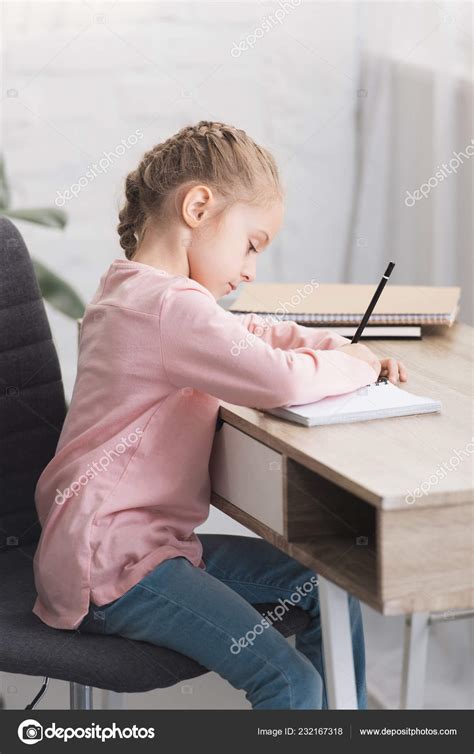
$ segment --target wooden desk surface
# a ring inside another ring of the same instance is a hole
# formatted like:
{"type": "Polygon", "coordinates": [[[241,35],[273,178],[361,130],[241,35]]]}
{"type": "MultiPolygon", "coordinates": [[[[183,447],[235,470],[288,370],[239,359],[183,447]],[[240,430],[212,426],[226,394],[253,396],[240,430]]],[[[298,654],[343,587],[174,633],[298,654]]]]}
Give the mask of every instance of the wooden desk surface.
{"type": "Polygon", "coordinates": [[[264,538],[386,615],[474,607],[472,460],[474,456],[472,388],[472,362],[473,328],[457,322],[452,328],[425,328],[422,341],[371,341],[367,344],[380,357],[389,355],[406,363],[408,383],[398,383],[400,389],[441,400],[442,412],[320,427],[303,427],[256,410],[223,403],[219,413],[225,424],[240,430],[243,450],[238,469],[232,452],[226,451],[226,441],[216,440],[215,484],[211,497],[213,504],[264,538]],[[284,531],[278,531],[269,518],[282,502],[274,494],[273,475],[280,474],[283,491],[284,531]],[[272,472],[265,455],[274,451],[282,456],[272,472]],[[246,435],[264,445],[246,450],[246,435]],[[230,485],[237,491],[237,505],[225,491],[230,485]],[[250,507],[245,504],[254,483],[257,492],[250,507]],[[254,460],[262,452],[262,462],[254,460]]]}
{"type": "Polygon", "coordinates": [[[408,381],[397,385],[402,389],[441,400],[442,408],[440,413],[317,427],[303,427],[260,411],[222,402],[220,414],[222,419],[362,498],[374,506],[384,509],[455,505],[472,501],[473,489],[473,376],[472,361],[474,328],[456,322],[451,328],[428,328],[424,329],[422,340],[367,341],[367,345],[380,357],[391,356],[404,362],[408,372],[408,381]],[[419,495],[412,499],[406,496],[418,490],[419,495]],[[422,482],[424,493],[420,495],[422,482]]]}

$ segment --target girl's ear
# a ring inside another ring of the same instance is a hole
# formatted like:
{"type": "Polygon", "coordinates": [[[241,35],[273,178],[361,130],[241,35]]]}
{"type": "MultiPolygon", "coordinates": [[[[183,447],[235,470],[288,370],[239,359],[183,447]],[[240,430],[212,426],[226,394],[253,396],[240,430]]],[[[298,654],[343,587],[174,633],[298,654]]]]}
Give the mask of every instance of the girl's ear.
{"type": "Polygon", "coordinates": [[[182,216],[187,225],[194,228],[198,226],[206,215],[210,213],[211,206],[213,205],[215,200],[212,190],[207,185],[198,185],[191,188],[186,194],[183,200],[182,207],[182,216]]]}

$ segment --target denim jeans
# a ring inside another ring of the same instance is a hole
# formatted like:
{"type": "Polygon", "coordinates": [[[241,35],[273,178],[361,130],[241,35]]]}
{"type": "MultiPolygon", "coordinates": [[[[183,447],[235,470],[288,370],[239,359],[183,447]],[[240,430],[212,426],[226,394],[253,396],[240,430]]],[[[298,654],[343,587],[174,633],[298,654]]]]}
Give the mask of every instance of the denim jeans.
{"type": "MultiPolygon", "coordinates": [[[[236,535],[200,534],[206,570],[194,566],[183,556],[174,557],[159,564],[119,598],[99,607],[91,603],[89,612],[78,627],[80,631],[117,635],[170,648],[192,658],[225,679],[237,689],[244,689],[253,709],[327,709],[322,650],[320,614],[316,574],[263,539],[236,535]],[[292,602],[307,612],[311,619],[308,628],[296,635],[294,648],[274,626],[292,602]],[[252,604],[265,602],[278,604],[280,609],[265,617],[252,604]]],[[[362,619],[359,600],[348,595],[358,704],[359,709],[367,709],[365,677],[365,651],[362,619]]]]}

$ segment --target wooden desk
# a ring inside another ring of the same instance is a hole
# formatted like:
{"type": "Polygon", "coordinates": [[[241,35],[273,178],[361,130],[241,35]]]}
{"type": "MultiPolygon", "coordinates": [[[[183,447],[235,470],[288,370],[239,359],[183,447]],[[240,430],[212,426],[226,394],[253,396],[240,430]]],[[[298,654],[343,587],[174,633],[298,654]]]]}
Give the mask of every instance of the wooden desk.
{"type": "Polygon", "coordinates": [[[323,621],[324,658],[331,667],[333,689],[327,688],[331,707],[354,706],[355,690],[345,691],[337,676],[338,655],[351,658],[347,628],[348,615],[344,617],[346,646],[335,644],[324,621],[331,623],[340,607],[341,589],[386,615],[424,613],[474,607],[472,458],[474,453],[472,390],[473,328],[457,322],[452,328],[425,328],[422,341],[371,341],[367,344],[379,357],[394,356],[406,364],[409,380],[398,387],[442,401],[441,413],[309,428],[303,427],[253,409],[222,403],[219,415],[224,422],[215,437],[210,466],[213,505],[313,570],[320,576],[321,607],[327,611],[323,621]]]}

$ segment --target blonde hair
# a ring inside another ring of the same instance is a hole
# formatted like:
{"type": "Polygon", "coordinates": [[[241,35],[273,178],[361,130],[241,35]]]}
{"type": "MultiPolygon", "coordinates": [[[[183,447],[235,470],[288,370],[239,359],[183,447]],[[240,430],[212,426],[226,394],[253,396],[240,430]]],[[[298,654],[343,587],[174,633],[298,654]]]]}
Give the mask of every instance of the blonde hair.
{"type": "Polygon", "coordinates": [[[131,260],[143,236],[146,225],[152,215],[156,220],[164,215],[172,200],[176,201],[177,191],[186,184],[204,183],[224,198],[226,207],[237,200],[264,205],[283,194],[276,162],[270,152],[257,144],[242,130],[223,123],[201,120],[197,125],[184,127],[174,135],[145,153],[137,168],[128,174],[125,180],[125,201],[119,212],[119,222],[117,226],[121,244],[127,258],[131,260]]]}

